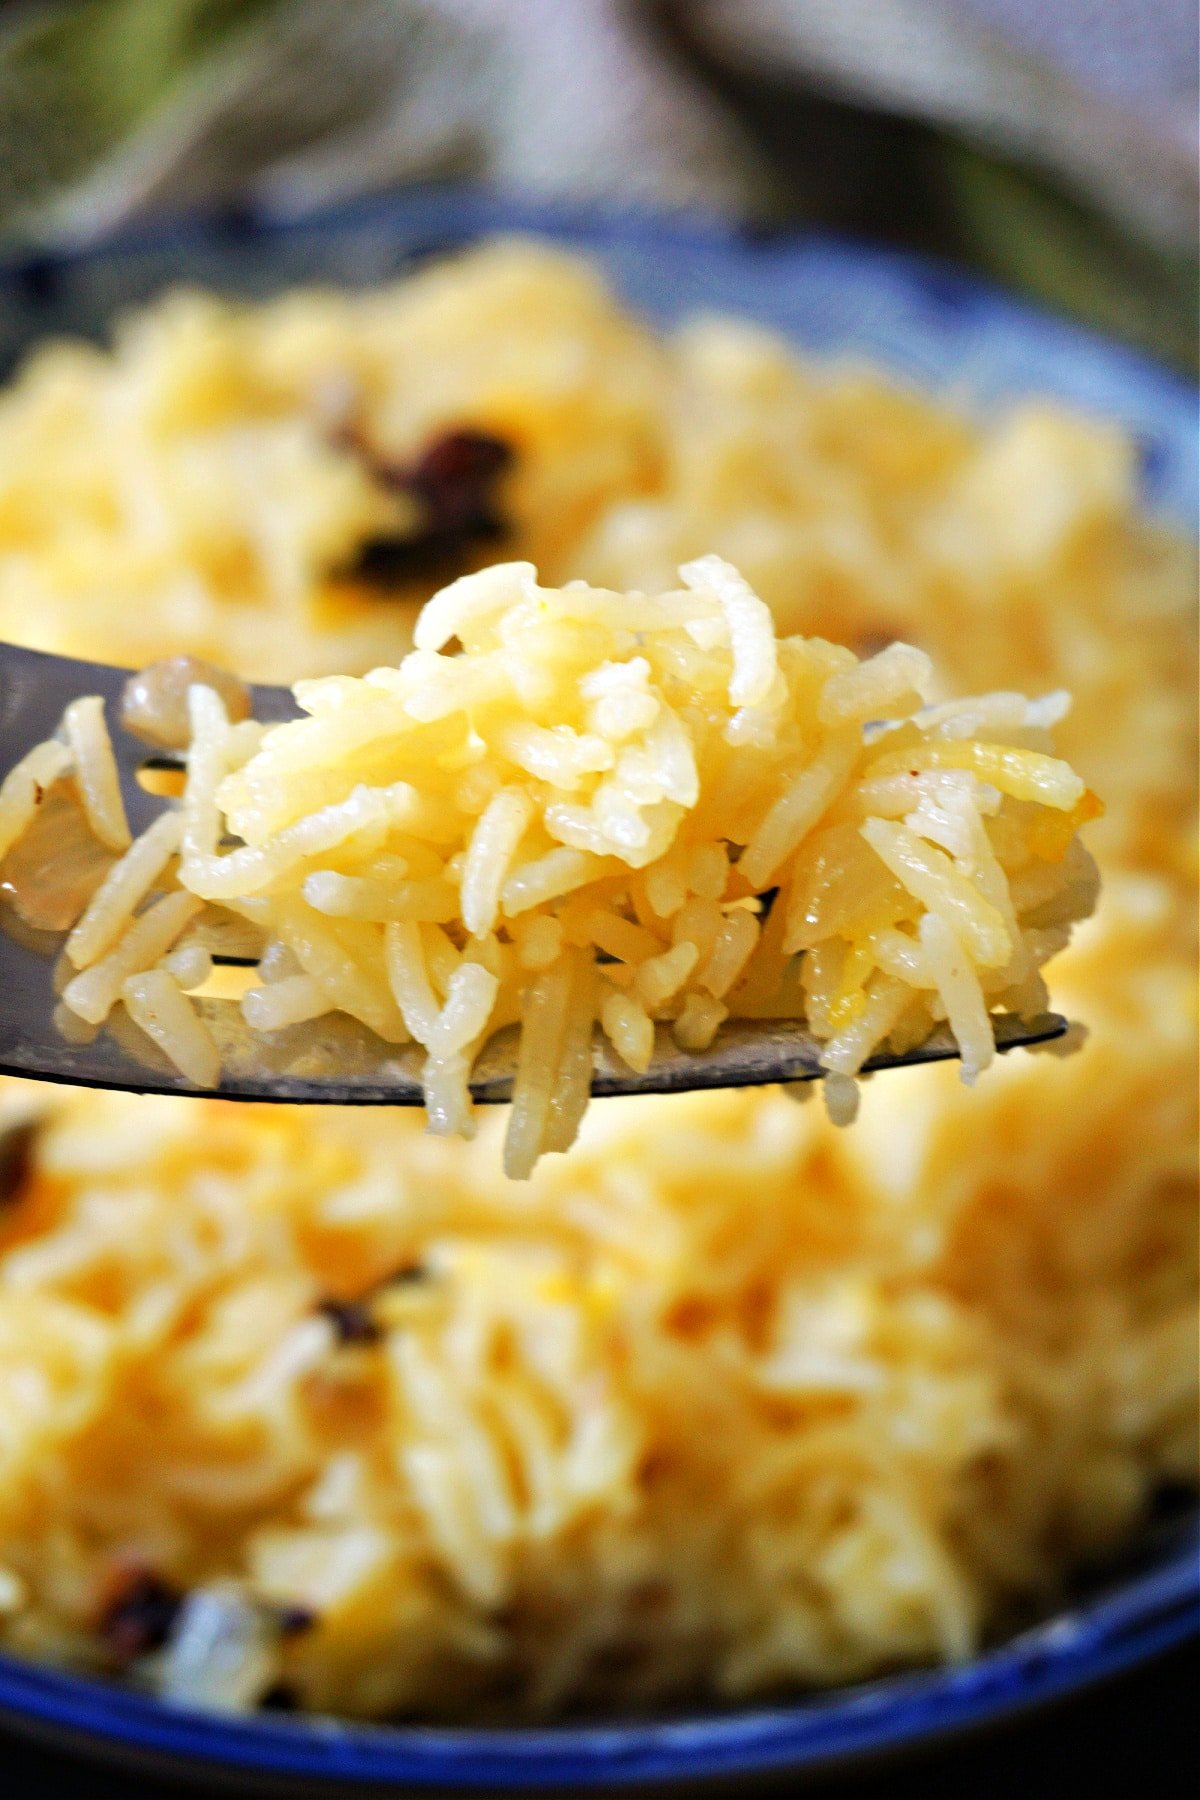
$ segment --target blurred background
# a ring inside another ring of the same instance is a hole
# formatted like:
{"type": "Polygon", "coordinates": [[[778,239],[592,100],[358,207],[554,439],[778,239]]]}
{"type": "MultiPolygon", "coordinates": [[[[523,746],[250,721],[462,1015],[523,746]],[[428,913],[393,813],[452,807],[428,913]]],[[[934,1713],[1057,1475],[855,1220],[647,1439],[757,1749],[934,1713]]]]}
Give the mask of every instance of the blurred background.
{"type": "Polygon", "coordinates": [[[1192,0],[0,0],[0,239],[11,249],[85,241],[159,212],[215,206],[300,212],[363,193],[431,179],[466,179],[578,200],[717,211],[762,226],[816,225],[948,255],[1187,368],[1197,365],[1197,6],[1192,0]]]}

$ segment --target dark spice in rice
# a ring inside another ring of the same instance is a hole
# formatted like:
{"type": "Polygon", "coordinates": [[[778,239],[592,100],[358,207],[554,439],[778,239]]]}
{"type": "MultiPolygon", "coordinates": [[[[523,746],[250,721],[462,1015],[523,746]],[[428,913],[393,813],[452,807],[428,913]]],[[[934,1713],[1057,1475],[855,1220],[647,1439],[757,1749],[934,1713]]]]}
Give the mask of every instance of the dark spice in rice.
{"type": "Polygon", "coordinates": [[[400,1265],[386,1277],[381,1285],[385,1287],[418,1285],[429,1279],[429,1271],[420,1261],[412,1261],[400,1265]]]}
{"type": "Polygon", "coordinates": [[[122,1668],[166,1644],[184,1601],[183,1591],[148,1569],[132,1568],[126,1571],[104,1609],[99,1624],[99,1633],[105,1648],[117,1666],[122,1668]]]}
{"type": "Polygon", "coordinates": [[[273,1684],[262,1694],[259,1704],[263,1710],[290,1713],[300,1709],[301,1699],[297,1689],[290,1683],[280,1681],[273,1684]]]}
{"type": "Polygon", "coordinates": [[[276,1626],[281,1636],[288,1637],[300,1636],[312,1629],[317,1623],[318,1615],[314,1609],[298,1604],[285,1604],[274,1609],[274,1618],[276,1626]]]}
{"type": "Polygon", "coordinates": [[[332,1324],[339,1343],[343,1345],[372,1345],[379,1342],[383,1334],[381,1325],[373,1318],[365,1302],[325,1298],[318,1302],[316,1310],[332,1324]]]}
{"type": "Polygon", "coordinates": [[[0,1207],[16,1201],[24,1190],[32,1173],[33,1154],[42,1126],[41,1120],[32,1117],[12,1121],[0,1127],[0,1207]]]}
{"type": "Polygon", "coordinates": [[[364,540],[346,573],[354,578],[384,588],[421,576],[445,575],[461,565],[472,546],[505,537],[509,526],[499,507],[495,486],[514,461],[512,445],[492,434],[467,428],[449,431],[431,441],[412,465],[389,461],[372,451],[356,428],[340,431],[337,440],[364,459],[374,479],[388,489],[409,496],[417,505],[421,521],[415,531],[375,535],[364,540]]]}

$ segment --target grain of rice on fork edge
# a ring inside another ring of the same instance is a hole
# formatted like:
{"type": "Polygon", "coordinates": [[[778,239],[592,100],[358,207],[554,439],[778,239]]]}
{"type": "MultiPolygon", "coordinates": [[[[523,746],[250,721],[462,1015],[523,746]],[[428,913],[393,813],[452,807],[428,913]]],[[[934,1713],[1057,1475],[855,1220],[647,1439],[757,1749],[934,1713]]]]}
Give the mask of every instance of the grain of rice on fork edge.
{"type": "Polygon", "coordinates": [[[470,1136],[472,1061],[494,1031],[519,1021],[522,1033],[504,1159],[509,1176],[526,1177],[542,1151],[568,1149],[588,1102],[594,1024],[634,1071],[649,1065],[656,1021],[667,1021],[682,1050],[705,1051],[726,1018],[803,1018],[822,1043],[827,1104],[838,1121],[854,1117],[857,1073],[875,1049],[912,1047],[948,1021],[970,1084],[993,1058],[992,1009],[1032,1016],[1048,1006],[1040,969],[1096,904],[1096,869],[1076,832],[1101,806],[1050,743],[1069,700],[1002,692],[933,706],[930,659],[898,641],[866,660],[821,638],[776,637],[772,615],[730,564],[710,555],[681,567],[679,590],[653,595],[539,586],[532,564],[505,563],[459,579],[428,601],[401,666],[298,683],[302,719],[272,727],[230,716],[228,685],[190,685],[187,787],[142,836],[130,844],[101,702],[84,696],[68,709],[58,738],[33,748],[0,787],[0,856],[27,830],[49,785],[72,781],[92,831],[117,857],[69,933],[63,1005],[95,1027],[120,1005],[196,1085],[211,1088],[221,1076],[216,1045],[188,996],[210,972],[189,934],[208,908],[249,920],[264,936],[257,981],[241,1001],[248,1024],[264,1034],[340,1010],[391,1043],[419,1042],[430,1129],[470,1136]]]}

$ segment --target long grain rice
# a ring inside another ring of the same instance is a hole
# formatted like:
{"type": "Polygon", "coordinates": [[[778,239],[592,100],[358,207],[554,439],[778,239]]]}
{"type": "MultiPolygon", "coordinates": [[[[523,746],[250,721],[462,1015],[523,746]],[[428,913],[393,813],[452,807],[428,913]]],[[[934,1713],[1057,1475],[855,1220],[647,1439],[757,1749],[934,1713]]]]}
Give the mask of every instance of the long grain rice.
{"type": "Polygon", "coordinates": [[[179,813],[167,812],[160,815],[110,869],[66,940],[65,953],[76,969],[86,967],[108,951],[156,882],[180,843],[182,821],[179,813]]]}
{"type": "MultiPolygon", "coordinates": [[[[874,746],[900,773],[872,774],[838,797],[797,850],[792,894],[757,916],[736,873],[736,764],[682,831],[688,848],[628,891],[627,919],[664,941],[697,891],[727,907],[752,952],[725,997],[734,1010],[787,998],[775,981],[787,927],[827,1036],[850,1025],[866,960],[941,1004],[918,929],[924,913],[857,832],[868,818],[927,821],[942,850],[968,814],[903,756],[912,741],[982,741],[1061,756],[1106,796],[1108,815],[1088,832],[1106,874],[1098,916],[1052,966],[1055,1005],[1090,1027],[1083,1055],[1003,1058],[968,1095],[948,1068],[889,1075],[864,1087],[853,1132],[770,1092],[605,1102],[522,1189],[499,1174],[503,1111],[487,1113],[474,1143],[429,1138],[410,1114],[209,1105],[3,1084],[0,1139],[11,1120],[36,1119],[26,1181],[8,1196],[0,1232],[0,1635],[6,1650],[112,1671],[100,1610],[135,1563],[187,1597],[183,1647],[132,1672],[186,1702],[251,1704],[272,1686],[309,1709],[378,1717],[543,1720],[565,1708],[624,1714],[854,1680],[910,1663],[960,1657],[1118,1547],[1160,1484],[1195,1482],[1194,549],[1139,510],[1132,435],[1038,398],[971,416],[862,367],[808,362],[771,334],[733,320],[699,319],[666,337],[628,316],[579,260],[528,243],[486,245],[381,289],[292,293],[253,305],[176,293],[121,326],[111,349],[55,343],[0,398],[0,637],[129,667],[179,651],[267,681],[396,664],[408,642],[424,578],[385,594],[349,573],[370,538],[413,526],[372,465],[410,466],[448,428],[473,426],[517,450],[499,500],[527,590],[578,575],[629,596],[610,616],[629,634],[686,616],[672,677],[727,699],[726,620],[715,597],[654,597],[713,545],[732,556],[783,632],[817,633],[866,654],[892,638],[931,654],[937,705],[874,746]],[[324,1303],[349,1303],[378,1337],[342,1344],[324,1303]],[[692,861],[734,857],[715,891],[698,887],[692,861]],[[281,1637],[278,1608],[318,1615],[314,1630],[281,1637]],[[203,1642],[248,1646],[230,1679],[203,1642]]],[[[966,773],[1034,969],[1095,903],[1095,873],[1072,812],[1006,799],[966,773]]],[[[615,856],[523,845],[501,910],[524,981],[556,965],[566,943],[555,899],[630,872],[615,856]]],[[[318,683],[300,813],[340,798],[326,767],[371,743],[390,689],[318,683]]],[[[586,675],[577,740],[643,734],[658,713],[635,654],[586,675]]],[[[437,876],[458,845],[318,859],[327,872],[373,880],[387,854],[410,861],[409,880],[437,876]]],[[[276,936],[263,955],[260,988],[333,1006],[276,936]]],[[[38,813],[24,780],[0,789],[0,849],[38,813]]],[[[474,820],[497,790],[469,762],[453,780],[474,820]]],[[[445,733],[455,697],[449,656],[425,708],[445,733]]],[[[597,969],[601,1021],[634,965],[597,969]]],[[[245,760],[257,728],[221,734],[222,766],[245,760]]],[[[727,730],[750,745],[770,728],[753,706],[727,730]]],[[[426,963],[441,1001],[453,970],[436,938],[426,963]]],[[[269,938],[270,894],[233,903],[269,938]]],[[[40,751],[48,784],[71,779],[69,751],[40,751]]],[[[800,1086],[854,1108],[853,1078],[800,1086]]],[[[920,1004],[891,1033],[893,1047],[928,1027],[920,1004]]],[[[1007,968],[978,971],[990,1007],[1007,968]]]]}
{"type": "Polygon", "coordinates": [[[218,1085],[220,1077],[220,1053],[212,1036],[176,980],[166,969],[152,969],[129,977],[122,983],[121,996],[130,1018],[169,1058],[186,1078],[200,1088],[212,1088],[218,1085]]]}
{"type": "Polygon", "coordinates": [[[66,984],[61,996],[63,1004],[93,1025],[101,1023],[118,1001],[125,980],[152,967],[168,951],[192,919],[202,910],[204,902],[188,892],[171,892],[160,897],[133,921],[107,954],[76,975],[66,984]]]}
{"type": "MultiPolygon", "coordinates": [[[[1038,890],[1037,930],[1069,927],[1085,891],[1067,857],[1075,826],[1097,810],[1072,770],[1041,747],[929,735],[916,708],[930,683],[929,659],[896,643],[863,664],[829,644],[776,639],[770,614],[734,569],[710,556],[681,570],[686,588],[639,602],[637,634],[628,630],[629,599],[578,585],[542,590],[527,565],[502,565],[437,595],[422,643],[399,669],[297,687],[304,718],[261,735],[250,721],[231,727],[218,692],[196,684],[188,693],[195,738],[180,814],[167,811],[110,871],[67,942],[70,960],[94,965],[67,985],[63,1003],[92,1023],[103,1022],[127,982],[159,962],[199,903],[228,903],[294,958],[282,984],[264,968],[242,1002],[253,1030],[285,1029],[340,1009],[388,1041],[422,1044],[425,1109],[435,1133],[473,1135],[470,1068],[489,1036],[512,1020],[522,1025],[506,1168],[524,1178],[541,1152],[568,1149],[589,1096],[596,1020],[629,1066],[645,1068],[655,1019],[670,1023],[679,1048],[702,1055],[729,1016],[808,1017],[829,1073],[851,1079],[894,1029],[913,1045],[945,1015],[961,1043],[964,1077],[972,1082],[992,1057],[989,1005],[1041,1007],[1047,995],[1005,872],[1058,857],[1059,879],[1038,890]],[[177,851],[185,900],[169,894],[135,917],[177,851]],[[1048,828],[1044,808],[1068,815],[1048,828]]],[[[188,1074],[212,1065],[169,969],[128,989],[127,1009],[188,1074]]],[[[112,756],[99,711],[75,702],[72,742],[84,787],[104,793],[112,756]]],[[[853,1112],[836,1083],[831,1116],[853,1112]]],[[[1008,732],[1015,712],[1005,699],[994,714],[1008,732]]],[[[1041,961],[1058,946],[1042,935],[1041,961]]]]}
{"type": "Polygon", "coordinates": [[[69,704],[63,715],[62,730],[75,767],[84,808],[93,832],[106,847],[119,853],[127,850],[131,840],[112,744],[106,721],[103,700],[97,696],[84,696],[69,704]]]}

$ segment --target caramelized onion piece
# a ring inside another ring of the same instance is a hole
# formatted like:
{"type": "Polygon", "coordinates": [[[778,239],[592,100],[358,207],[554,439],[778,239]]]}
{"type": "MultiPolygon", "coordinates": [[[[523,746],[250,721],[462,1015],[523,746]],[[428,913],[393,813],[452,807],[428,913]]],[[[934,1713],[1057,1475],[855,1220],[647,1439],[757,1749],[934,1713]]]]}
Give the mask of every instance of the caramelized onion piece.
{"type": "Polygon", "coordinates": [[[57,782],[47,793],[34,821],[0,864],[0,893],[24,922],[38,930],[59,932],[71,929],[114,861],[113,855],[93,834],[72,779],[57,782]]]}
{"type": "Polygon", "coordinates": [[[239,1712],[251,1710],[278,1679],[277,1652],[280,1631],[272,1616],[231,1581],[220,1581],[195,1589],[185,1598],[171,1626],[157,1678],[158,1691],[169,1700],[214,1711],[239,1712]]]}
{"type": "Polygon", "coordinates": [[[372,1317],[368,1306],[364,1301],[328,1299],[320,1300],[316,1310],[332,1324],[338,1343],[345,1345],[374,1345],[382,1337],[382,1328],[372,1317]]]}
{"type": "Polygon", "coordinates": [[[215,690],[224,702],[230,721],[236,723],[251,717],[251,695],[245,684],[234,676],[201,659],[183,654],[153,663],[128,679],[123,692],[119,718],[124,728],[152,745],[173,749],[186,749],[190,736],[187,696],[190,686],[201,685],[215,690]]]}

